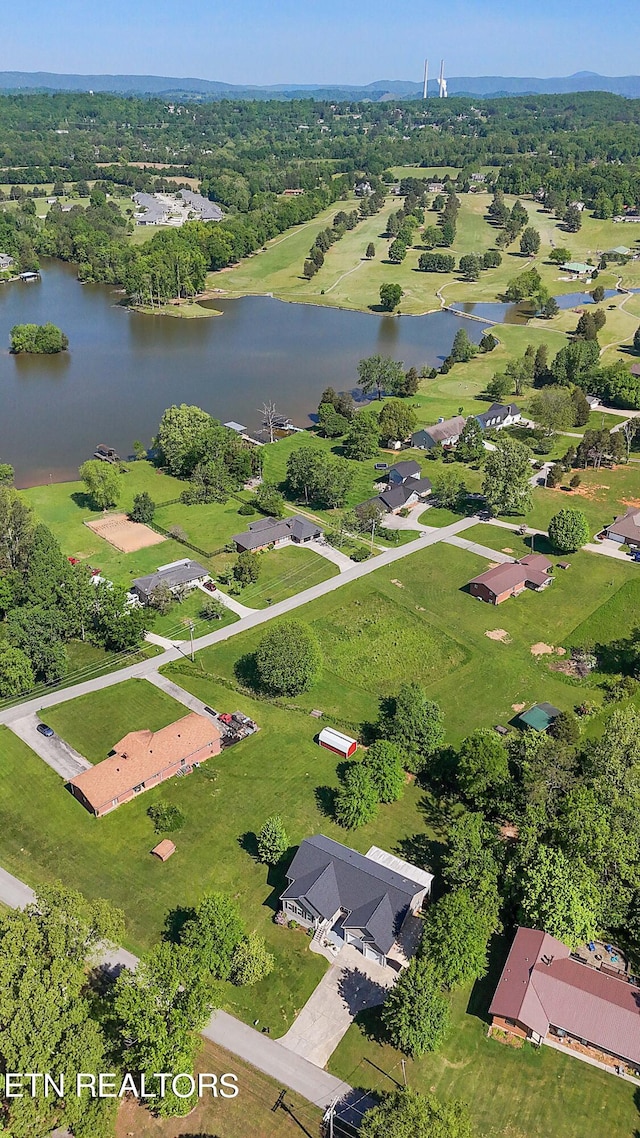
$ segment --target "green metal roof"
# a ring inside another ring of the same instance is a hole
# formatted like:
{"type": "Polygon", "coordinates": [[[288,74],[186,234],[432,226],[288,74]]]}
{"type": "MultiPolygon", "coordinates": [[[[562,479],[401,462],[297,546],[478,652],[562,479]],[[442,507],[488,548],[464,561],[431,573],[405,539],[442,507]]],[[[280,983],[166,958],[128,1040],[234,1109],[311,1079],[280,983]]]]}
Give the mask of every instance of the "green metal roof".
{"type": "Polygon", "coordinates": [[[563,270],[569,271],[580,274],[588,273],[592,272],[594,267],[585,263],[575,262],[568,262],[562,265],[563,270]]]}
{"type": "Polygon", "coordinates": [[[520,720],[528,726],[539,731],[546,731],[552,722],[552,718],[541,706],[537,705],[526,712],[520,715],[520,720]]]}

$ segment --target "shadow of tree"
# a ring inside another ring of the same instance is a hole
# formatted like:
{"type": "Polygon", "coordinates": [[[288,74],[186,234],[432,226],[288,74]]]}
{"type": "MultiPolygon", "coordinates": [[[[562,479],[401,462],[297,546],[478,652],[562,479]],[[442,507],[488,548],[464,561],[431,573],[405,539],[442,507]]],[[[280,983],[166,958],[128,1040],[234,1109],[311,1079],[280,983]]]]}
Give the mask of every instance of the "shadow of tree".
{"type": "Polygon", "coordinates": [[[475,982],[471,991],[466,1010],[468,1014],[490,1024],[489,1008],[512,942],[512,935],[493,936],[489,945],[488,969],[486,975],[475,982]]]}
{"type": "Polygon", "coordinates": [[[175,944],[179,943],[180,935],[185,924],[190,920],[194,919],[196,914],[194,909],[190,907],[177,907],[167,913],[164,924],[162,934],[162,940],[175,944]]]}
{"type": "Polygon", "coordinates": [[[102,513],[102,510],[96,506],[92,498],[87,492],[81,491],[75,491],[70,496],[75,505],[84,510],[90,510],[95,513],[102,513]]]}
{"type": "Polygon", "coordinates": [[[598,668],[601,672],[636,676],[640,663],[640,626],[633,629],[629,637],[618,639],[607,644],[595,643],[594,650],[598,664],[598,668]]]}
{"type": "Polygon", "coordinates": [[[338,992],[344,1001],[351,1016],[355,1016],[360,1012],[378,1007],[383,1004],[388,992],[388,988],[371,977],[364,971],[358,968],[347,968],[342,971],[338,981],[338,992]]]}
{"type": "Polygon", "coordinates": [[[338,788],[326,786],[319,786],[315,788],[314,794],[318,811],[327,818],[334,818],[335,814],[335,802],[338,788]]]}
{"type": "Polygon", "coordinates": [[[246,653],[237,659],[234,665],[234,673],[237,680],[244,687],[259,691],[261,686],[259,680],[257,670],[255,653],[246,653]]]}
{"type": "Polygon", "coordinates": [[[256,861],[258,861],[258,843],[256,833],[252,831],[248,831],[238,837],[238,843],[241,849],[256,861]]]}

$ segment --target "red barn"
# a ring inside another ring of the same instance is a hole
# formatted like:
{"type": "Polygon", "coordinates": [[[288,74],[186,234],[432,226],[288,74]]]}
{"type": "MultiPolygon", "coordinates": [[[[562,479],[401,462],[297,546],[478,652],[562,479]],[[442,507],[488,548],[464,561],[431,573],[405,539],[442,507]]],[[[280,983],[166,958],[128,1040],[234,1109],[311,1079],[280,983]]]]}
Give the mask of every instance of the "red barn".
{"type": "Polygon", "coordinates": [[[346,735],[332,728],[326,727],[320,733],[318,739],[319,745],[339,755],[344,758],[350,758],[356,751],[358,746],[357,741],[346,735]]]}

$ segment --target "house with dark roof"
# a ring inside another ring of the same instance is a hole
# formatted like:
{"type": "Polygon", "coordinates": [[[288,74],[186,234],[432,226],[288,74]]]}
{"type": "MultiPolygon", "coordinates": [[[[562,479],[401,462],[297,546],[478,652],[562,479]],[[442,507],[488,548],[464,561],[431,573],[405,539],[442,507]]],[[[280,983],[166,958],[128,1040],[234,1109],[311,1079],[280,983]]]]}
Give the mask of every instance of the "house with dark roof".
{"type": "Polygon", "coordinates": [[[611,974],[576,957],[566,945],[542,931],[519,927],[517,931],[489,1010],[493,1026],[512,1035],[539,1043],[549,1040],[556,1043],[573,1041],[638,1068],[640,1064],[640,989],[623,973],[611,974]]]}
{"type": "Polygon", "coordinates": [[[254,551],[265,549],[272,545],[278,547],[291,541],[297,544],[305,544],[310,541],[317,540],[323,536],[323,530],[318,524],[304,517],[297,516],[280,519],[265,517],[249,524],[247,531],[233,536],[237,552],[254,551]]]}
{"type": "Polygon", "coordinates": [[[160,567],[153,573],[134,580],[131,586],[131,591],[143,605],[149,604],[154,590],[161,586],[169,588],[173,594],[194,588],[209,579],[210,575],[208,570],[199,563],[190,559],[183,559],[160,567]]]}
{"type": "Polygon", "coordinates": [[[511,597],[517,596],[527,588],[540,592],[554,581],[551,574],[552,562],[542,555],[531,553],[517,561],[504,563],[491,568],[470,581],[468,587],[472,596],[491,604],[497,605],[511,597]]]}
{"type": "Polygon", "coordinates": [[[414,479],[410,478],[401,484],[392,486],[379,494],[356,507],[356,512],[363,506],[374,504],[380,507],[380,513],[395,513],[402,509],[409,509],[421,502],[431,493],[432,487],[431,481],[427,478],[414,479]]]}
{"type": "Polygon", "coordinates": [[[620,544],[625,544],[634,550],[640,549],[640,510],[636,507],[630,507],[625,514],[615,518],[614,522],[605,528],[606,537],[620,544]]]}
{"type": "Polygon", "coordinates": [[[345,944],[352,945],[368,958],[386,966],[408,917],[419,912],[430,892],[433,876],[375,847],[363,855],[323,835],[319,834],[302,841],[286,874],[288,884],[280,898],[283,911],[287,917],[314,930],[314,935],[339,948],[345,944]]]}
{"type": "Polygon", "coordinates": [[[421,468],[418,462],[414,460],[405,460],[397,463],[391,466],[387,474],[387,479],[389,486],[401,485],[410,480],[419,480],[421,477],[421,468]]]}
{"type": "Polygon", "coordinates": [[[503,405],[498,403],[493,403],[488,410],[475,416],[482,429],[493,429],[498,430],[521,421],[521,411],[515,404],[511,403],[507,405],[503,405]]]}
{"type": "Polygon", "coordinates": [[[442,419],[436,424],[421,429],[413,434],[411,441],[413,446],[420,449],[429,450],[439,444],[446,448],[455,447],[467,421],[459,415],[446,420],[442,419]]]}

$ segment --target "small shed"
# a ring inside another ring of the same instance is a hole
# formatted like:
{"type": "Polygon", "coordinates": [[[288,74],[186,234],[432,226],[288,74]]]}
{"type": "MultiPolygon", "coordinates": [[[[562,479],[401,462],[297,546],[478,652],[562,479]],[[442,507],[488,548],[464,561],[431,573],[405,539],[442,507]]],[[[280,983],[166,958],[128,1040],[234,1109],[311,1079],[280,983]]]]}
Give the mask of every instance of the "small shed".
{"type": "Polygon", "coordinates": [[[150,852],[164,862],[176,852],[176,846],[172,841],[168,839],[164,839],[150,852]]]}
{"type": "Polygon", "coordinates": [[[356,752],[358,744],[356,740],[332,728],[326,727],[320,732],[318,738],[319,745],[345,758],[349,758],[356,752]]]}
{"type": "Polygon", "coordinates": [[[543,702],[535,705],[526,712],[520,715],[520,722],[537,731],[546,732],[555,720],[561,714],[561,710],[546,702],[543,702]]]}

